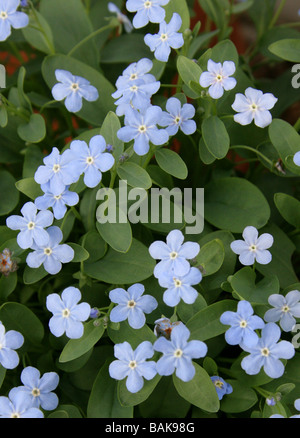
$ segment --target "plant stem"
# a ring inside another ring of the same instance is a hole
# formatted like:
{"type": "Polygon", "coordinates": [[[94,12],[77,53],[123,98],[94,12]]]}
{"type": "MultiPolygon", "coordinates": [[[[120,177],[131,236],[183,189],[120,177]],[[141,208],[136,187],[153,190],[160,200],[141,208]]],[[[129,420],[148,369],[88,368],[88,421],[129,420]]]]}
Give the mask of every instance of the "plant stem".
{"type": "Polygon", "coordinates": [[[271,29],[276,23],[279,18],[280,15],[286,3],[286,0],[281,0],[281,2],[274,15],[269,25],[269,29],[271,29]]]}
{"type": "Polygon", "coordinates": [[[68,52],[67,56],[72,56],[74,53],[76,51],[87,42],[99,34],[109,29],[113,29],[113,28],[117,27],[116,23],[117,22],[113,21],[111,23],[96,30],[83,39],[77,44],[68,52]]]}
{"type": "Polygon", "coordinates": [[[241,145],[242,146],[231,146],[230,149],[244,149],[249,150],[255,153],[260,156],[273,167],[273,162],[269,159],[266,156],[256,149],[249,146],[245,146],[241,145]]]}

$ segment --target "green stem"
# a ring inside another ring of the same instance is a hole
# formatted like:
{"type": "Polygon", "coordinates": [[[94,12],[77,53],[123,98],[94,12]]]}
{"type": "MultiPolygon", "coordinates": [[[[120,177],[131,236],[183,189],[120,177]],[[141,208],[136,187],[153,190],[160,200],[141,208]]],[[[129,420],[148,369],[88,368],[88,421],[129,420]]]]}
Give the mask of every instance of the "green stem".
{"type": "Polygon", "coordinates": [[[269,396],[270,396],[271,393],[268,391],[264,390],[259,387],[253,387],[254,391],[255,390],[264,397],[267,398],[269,396]]]}
{"type": "Polygon", "coordinates": [[[81,215],[79,213],[74,206],[71,206],[71,210],[76,218],[81,221],[82,221],[81,215]]]}
{"type": "Polygon", "coordinates": [[[41,114],[45,108],[50,105],[57,102],[56,100],[52,100],[47,102],[41,107],[40,112],[41,114]]]}
{"type": "Polygon", "coordinates": [[[74,53],[76,51],[87,42],[99,34],[109,29],[112,29],[118,26],[116,24],[116,21],[113,20],[111,23],[96,30],[83,39],[77,44],[68,52],[67,56],[72,56],[74,53]]]}
{"type": "Polygon", "coordinates": [[[281,0],[281,2],[274,15],[269,25],[269,29],[271,29],[276,23],[280,16],[283,9],[285,5],[287,0],[281,0]]]}
{"type": "Polygon", "coordinates": [[[248,146],[244,146],[240,145],[242,146],[231,146],[230,149],[242,149],[249,150],[255,153],[260,156],[273,167],[273,162],[269,159],[266,156],[256,149],[248,146]]]}

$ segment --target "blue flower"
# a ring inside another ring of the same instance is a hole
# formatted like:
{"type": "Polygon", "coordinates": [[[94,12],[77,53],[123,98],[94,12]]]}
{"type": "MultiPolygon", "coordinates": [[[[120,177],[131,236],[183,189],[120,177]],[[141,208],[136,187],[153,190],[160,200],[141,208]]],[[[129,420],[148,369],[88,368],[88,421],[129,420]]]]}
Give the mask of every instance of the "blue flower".
{"type": "Polygon", "coordinates": [[[42,211],[37,214],[37,208],[33,202],[28,202],[24,204],[21,210],[22,216],[15,215],[9,216],[6,220],[6,224],[8,228],[15,230],[20,230],[20,232],[17,236],[17,243],[22,249],[26,249],[32,247],[33,243],[39,246],[47,245],[49,240],[49,236],[47,232],[44,228],[50,226],[53,221],[53,214],[49,211],[42,211]]]}
{"type": "Polygon", "coordinates": [[[120,10],[114,3],[110,2],[108,4],[108,10],[111,12],[116,14],[118,19],[120,23],[124,25],[124,28],[127,33],[131,33],[133,29],[133,26],[131,22],[127,16],[123,14],[120,10]]]}
{"type": "Polygon", "coordinates": [[[179,324],[172,329],[170,337],[170,341],[164,337],[161,337],[156,340],[153,346],[154,350],[163,353],[163,356],[158,360],[156,365],[158,374],[164,376],[170,376],[176,369],[176,376],[185,382],[192,380],[195,374],[195,369],[192,363],[192,358],[201,358],[205,356],[207,352],[207,347],[204,342],[197,340],[188,341],[190,336],[190,332],[184,324],[179,324]]]}
{"type": "Polygon", "coordinates": [[[153,62],[147,58],[143,58],[138,61],[133,63],[132,63],[123,71],[121,76],[119,76],[115,84],[117,89],[125,89],[129,86],[135,83],[136,79],[137,80],[143,79],[144,83],[150,83],[156,81],[156,77],[148,72],[153,68],[153,62]]]}
{"type": "Polygon", "coordinates": [[[77,140],[72,141],[70,145],[70,152],[72,159],[70,164],[70,168],[76,177],[77,179],[82,174],[84,174],[84,182],[87,187],[92,188],[97,186],[100,182],[102,178],[102,172],[105,172],[109,170],[113,167],[115,160],[111,153],[106,152],[106,142],[102,135],[95,135],[90,140],[89,147],[85,141],[77,140]]]}
{"type": "Polygon", "coordinates": [[[29,23],[29,17],[23,12],[16,11],[20,3],[20,0],[0,0],[0,41],[4,41],[10,36],[11,32],[11,27],[18,29],[26,27],[29,23]]]}
{"type": "Polygon", "coordinates": [[[199,82],[201,86],[205,88],[209,87],[208,91],[210,96],[215,99],[218,99],[223,96],[225,90],[227,91],[233,89],[236,85],[237,82],[236,79],[229,77],[234,74],[236,69],[234,61],[226,61],[222,64],[223,63],[216,63],[210,59],[207,66],[208,71],[203,72],[200,77],[199,82]]]}
{"type": "Polygon", "coordinates": [[[211,379],[215,386],[219,400],[222,400],[223,396],[227,394],[229,394],[233,392],[233,390],[232,386],[228,383],[224,381],[224,379],[218,376],[212,376],[211,379]]]}
{"type": "Polygon", "coordinates": [[[79,201],[79,195],[75,192],[69,191],[69,186],[66,186],[65,190],[61,194],[57,195],[53,195],[53,194],[50,190],[49,183],[40,186],[43,191],[44,191],[44,195],[37,197],[34,202],[36,206],[39,210],[46,210],[51,207],[52,208],[54,217],[58,220],[63,218],[67,210],[67,206],[72,206],[76,205],[79,201]]]}
{"type": "Polygon", "coordinates": [[[183,243],[184,239],[183,233],[179,230],[173,230],[167,235],[166,242],[160,241],[156,241],[151,244],[149,248],[149,252],[152,258],[162,260],[154,267],[154,277],[159,278],[163,272],[173,273],[176,276],[184,276],[190,271],[190,265],[187,259],[194,259],[200,250],[200,245],[196,242],[187,242],[183,243]]]}
{"type": "Polygon", "coordinates": [[[167,112],[163,112],[162,116],[159,123],[160,126],[166,126],[166,129],[169,135],[172,136],[176,134],[180,128],[183,133],[187,135],[191,135],[195,132],[197,128],[196,124],[194,120],[188,120],[195,116],[195,109],[193,105],[187,103],[182,106],[180,100],[174,97],[172,97],[167,100],[166,107],[167,112]]]}
{"type": "Polygon", "coordinates": [[[231,345],[237,345],[243,342],[246,346],[252,346],[256,345],[259,339],[257,333],[254,331],[257,329],[262,329],[265,325],[264,321],[260,317],[253,315],[254,311],[251,305],[248,301],[243,300],[238,302],[237,311],[238,312],[226,311],[221,315],[220,320],[222,324],[231,326],[225,333],[225,338],[227,343],[231,345]]]}
{"type": "Polygon", "coordinates": [[[71,261],[74,257],[74,251],[69,245],[65,244],[59,244],[63,238],[63,234],[59,227],[53,226],[47,229],[49,236],[49,241],[47,245],[41,246],[33,245],[31,249],[35,250],[27,255],[26,262],[30,268],[39,268],[42,264],[47,272],[53,275],[57,274],[62,268],[62,263],[67,263],[71,261]]]}
{"type": "Polygon", "coordinates": [[[43,159],[44,165],[39,166],[34,176],[35,181],[39,184],[45,184],[49,183],[49,190],[52,194],[56,196],[61,194],[65,190],[66,186],[76,182],[70,168],[70,161],[72,160],[72,156],[70,156],[70,152],[71,151],[67,150],[60,155],[59,151],[55,146],[49,155],[43,159]]]}
{"type": "Polygon", "coordinates": [[[183,276],[174,276],[174,274],[167,272],[161,274],[158,279],[159,285],[167,289],[163,295],[163,300],[168,306],[175,307],[179,303],[181,299],[187,304],[193,304],[198,296],[198,293],[196,289],[191,286],[194,285],[199,284],[202,278],[201,272],[196,267],[191,267],[188,273],[183,276]]]}
{"type": "Polygon", "coordinates": [[[169,0],[127,0],[126,7],[129,12],[137,12],[133,19],[133,26],[136,28],[140,28],[146,26],[150,22],[154,23],[158,23],[162,22],[165,17],[165,10],[161,6],[168,4],[169,0]]]}
{"type": "Polygon", "coordinates": [[[171,331],[172,333],[173,328],[179,324],[183,324],[182,323],[181,321],[175,321],[171,323],[170,319],[163,317],[155,321],[154,332],[154,334],[158,337],[163,335],[166,339],[170,339],[171,331]]]}
{"type": "Polygon", "coordinates": [[[20,392],[12,392],[12,389],[7,397],[3,396],[0,396],[0,418],[44,418],[44,414],[41,410],[37,408],[32,406],[31,402],[20,392]]]}
{"type": "Polygon", "coordinates": [[[56,408],[58,404],[58,398],[56,394],[51,391],[55,390],[59,382],[59,375],[55,372],[46,372],[41,378],[39,369],[30,366],[25,367],[21,374],[21,380],[24,386],[20,386],[13,388],[10,392],[10,397],[15,395],[17,392],[21,392],[24,397],[24,401],[27,398],[32,407],[37,408],[41,407],[43,409],[48,410],[52,410],[56,408]]]}
{"type": "Polygon", "coordinates": [[[298,166],[300,166],[300,151],[299,151],[295,153],[293,157],[293,162],[298,166]]]}
{"type": "Polygon", "coordinates": [[[262,367],[267,375],[272,378],[278,378],[282,376],[284,372],[284,366],[280,359],[289,359],[293,357],[295,353],[294,346],[290,342],[283,340],[278,343],[281,333],[280,329],[277,324],[270,322],[265,325],[261,333],[261,337],[255,346],[251,347],[241,344],[241,347],[246,351],[250,353],[248,356],[244,357],[241,363],[241,366],[248,375],[257,375],[262,367]]]}
{"type": "Polygon", "coordinates": [[[268,297],[268,303],[275,308],[270,309],[265,313],[264,318],[266,322],[275,322],[279,321],[279,324],[284,331],[287,332],[291,331],[296,323],[295,317],[298,318],[300,317],[300,293],[298,290],[294,290],[287,293],[285,297],[279,294],[273,294],[268,297]]]}
{"type": "Polygon", "coordinates": [[[165,129],[158,129],[156,125],[160,123],[159,122],[162,112],[160,107],[152,105],[146,109],[144,113],[140,113],[136,110],[129,107],[125,116],[125,126],[119,129],[117,133],[118,138],[126,143],[134,140],[133,148],[136,153],[141,156],[147,154],[150,148],[149,142],[151,142],[155,145],[162,145],[168,141],[169,135],[165,129]]]}
{"type": "Polygon", "coordinates": [[[55,74],[56,78],[59,82],[53,86],[52,90],[52,94],[55,100],[60,101],[65,99],[65,105],[68,111],[73,112],[77,112],[81,110],[82,106],[82,98],[90,102],[95,101],[99,98],[99,94],[96,88],[90,84],[88,80],[79,76],[74,75],[68,71],[59,69],[55,69],[55,74]]]}
{"type": "Polygon", "coordinates": [[[6,332],[4,325],[0,322],[0,363],[4,369],[13,369],[17,367],[19,363],[19,355],[13,350],[20,348],[24,342],[24,338],[22,334],[14,330],[10,330],[6,332]]]}
{"type": "Polygon", "coordinates": [[[118,360],[113,361],[109,366],[109,373],[111,377],[117,380],[123,380],[126,376],[126,387],[131,393],[135,393],[142,389],[144,382],[143,378],[150,381],[157,374],[155,361],[147,361],[147,359],[152,358],[154,353],[152,344],[148,341],[144,341],[139,344],[137,348],[134,351],[127,341],[114,345],[114,355],[118,360]]]}
{"type": "Polygon", "coordinates": [[[149,33],[145,35],[144,40],[146,45],[148,45],[151,51],[154,52],[154,57],[158,60],[163,62],[167,62],[169,58],[171,52],[171,48],[178,49],[184,45],[184,40],[182,34],[178,32],[182,24],[182,20],[179,14],[174,13],[168,25],[165,21],[160,22],[159,31],[157,34],[153,35],[149,33]]]}
{"type": "Polygon", "coordinates": [[[255,125],[259,127],[263,128],[271,124],[272,120],[272,116],[269,110],[273,108],[278,99],[271,93],[264,93],[260,90],[253,89],[252,87],[248,87],[245,91],[245,95],[238,93],[236,94],[234,104],[233,102],[232,107],[238,114],[234,115],[234,120],[238,123],[242,125],[248,125],[254,120],[255,125]]]}
{"type": "Polygon", "coordinates": [[[256,261],[261,264],[267,264],[271,262],[272,258],[271,252],[267,250],[273,245],[274,240],[272,235],[268,233],[265,233],[258,237],[258,231],[255,227],[251,226],[247,226],[244,230],[242,234],[244,240],[239,240],[233,241],[230,245],[233,252],[239,255],[239,261],[244,265],[252,265],[256,261]]]}
{"type": "Polygon", "coordinates": [[[81,321],[86,321],[90,315],[91,308],[89,304],[85,302],[78,304],[81,299],[81,292],[77,288],[70,286],[63,290],[61,297],[55,293],[48,295],[46,301],[46,307],[53,315],[49,321],[49,327],[51,332],[54,336],[59,337],[66,333],[66,336],[72,339],[82,338],[84,327],[81,321]]]}
{"type": "Polygon", "coordinates": [[[157,308],[158,304],[155,298],[149,295],[143,295],[145,289],[142,284],[137,283],[129,287],[127,291],[121,288],[117,288],[110,291],[109,296],[110,300],[118,305],[111,310],[110,316],[111,322],[120,322],[127,319],[130,326],[135,329],[138,329],[144,326],[146,319],[144,313],[148,314],[157,308]]]}
{"type": "Polygon", "coordinates": [[[118,89],[111,96],[118,99],[115,103],[117,106],[116,114],[119,116],[126,115],[129,107],[139,110],[145,110],[150,106],[150,102],[151,96],[157,92],[160,87],[160,81],[150,82],[145,82],[143,78],[137,79],[128,85],[118,89]]]}

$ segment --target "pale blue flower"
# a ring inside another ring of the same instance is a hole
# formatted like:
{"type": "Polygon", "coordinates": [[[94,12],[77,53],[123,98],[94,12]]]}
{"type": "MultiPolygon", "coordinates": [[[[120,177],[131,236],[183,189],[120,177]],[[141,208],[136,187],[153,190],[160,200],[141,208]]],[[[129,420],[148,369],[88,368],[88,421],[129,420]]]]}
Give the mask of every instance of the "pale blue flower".
{"type": "Polygon", "coordinates": [[[150,295],[143,295],[145,288],[142,284],[137,283],[129,287],[127,291],[121,288],[112,289],[109,293],[109,297],[112,302],[119,304],[111,310],[110,315],[111,322],[120,322],[127,319],[130,326],[135,329],[138,329],[144,326],[146,319],[144,313],[148,314],[157,308],[158,304],[155,298],[150,295]]]}
{"type": "Polygon", "coordinates": [[[46,271],[50,274],[55,275],[60,271],[62,267],[62,263],[67,263],[71,261],[74,257],[74,251],[69,245],[65,244],[60,244],[63,238],[63,234],[60,228],[56,226],[52,226],[47,229],[49,236],[49,241],[47,245],[39,246],[33,244],[32,249],[35,250],[27,255],[26,262],[30,268],[39,268],[43,264],[46,271]]]}
{"type": "Polygon", "coordinates": [[[39,166],[34,176],[35,181],[39,184],[45,184],[49,183],[49,191],[55,196],[59,195],[64,191],[67,186],[77,181],[72,172],[70,168],[70,161],[72,160],[72,156],[70,156],[70,152],[71,151],[67,150],[61,154],[58,149],[54,147],[49,155],[43,159],[44,165],[39,166]]]}
{"type": "Polygon", "coordinates": [[[284,366],[280,359],[289,359],[293,357],[296,352],[292,343],[284,340],[278,342],[281,335],[281,331],[278,325],[272,322],[265,325],[261,332],[261,337],[255,346],[251,347],[241,344],[241,348],[250,353],[248,356],[244,357],[241,363],[241,366],[248,375],[257,375],[262,367],[267,375],[272,378],[278,378],[282,376],[284,372],[284,366]]]}
{"type": "Polygon", "coordinates": [[[52,90],[52,94],[55,100],[60,101],[65,99],[65,105],[68,111],[73,112],[77,112],[81,110],[82,106],[82,98],[90,102],[95,101],[99,98],[99,94],[96,87],[92,86],[88,80],[79,76],[74,75],[68,71],[59,69],[55,69],[55,74],[56,78],[59,82],[53,86],[52,90]]]}
{"type": "Polygon", "coordinates": [[[23,12],[17,11],[21,0],[0,0],[0,41],[5,41],[11,34],[11,27],[18,29],[26,27],[29,23],[29,19],[28,15],[23,12]]]}
{"type": "Polygon", "coordinates": [[[158,60],[163,62],[167,62],[169,58],[171,52],[171,48],[178,49],[184,45],[184,40],[182,34],[178,32],[182,24],[182,20],[179,14],[174,13],[168,25],[165,21],[160,22],[159,30],[157,34],[153,35],[149,33],[145,35],[144,39],[145,43],[150,49],[154,53],[154,57],[158,60]]]}
{"type": "Polygon", "coordinates": [[[257,329],[262,329],[265,325],[264,321],[259,316],[253,315],[254,311],[251,305],[248,301],[243,300],[238,302],[237,311],[238,312],[226,311],[221,315],[220,320],[222,324],[231,326],[225,333],[225,339],[228,344],[233,345],[237,345],[243,342],[246,345],[250,347],[256,345],[259,339],[257,333],[254,331],[257,329]]]}
{"type": "Polygon", "coordinates": [[[44,191],[44,195],[37,197],[34,202],[36,206],[39,210],[46,210],[51,207],[53,211],[54,218],[58,220],[63,218],[67,210],[67,206],[72,206],[76,205],[79,201],[79,195],[75,192],[69,191],[69,186],[66,186],[65,190],[61,194],[57,195],[53,195],[53,194],[50,190],[49,183],[40,186],[43,191],[44,191]]]}
{"type": "Polygon", "coordinates": [[[137,348],[134,351],[127,341],[119,344],[115,344],[114,349],[114,355],[119,360],[114,360],[109,366],[109,373],[112,378],[118,380],[122,380],[127,377],[126,382],[126,386],[129,392],[135,393],[142,389],[144,382],[143,377],[147,380],[152,380],[157,373],[156,368],[156,363],[153,361],[146,361],[154,356],[154,352],[152,344],[148,341],[144,341],[139,344],[137,348]]]}
{"type": "Polygon", "coordinates": [[[165,10],[161,6],[168,4],[169,0],[127,0],[126,7],[129,12],[136,12],[136,13],[133,19],[133,26],[136,28],[140,28],[146,26],[150,22],[155,23],[159,23],[163,21],[165,17],[165,10]]]}
{"type": "Polygon", "coordinates": [[[188,273],[183,276],[176,276],[170,272],[164,272],[159,276],[158,281],[163,288],[167,288],[163,295],[163,300],[168,306],[175,307],[179,303],[181,299],[187,304],[193,304],[198,296],[198,293],[196,289],[191,286],[194,285],[199,284],[202,278],[201,272],[196,267],[191,267],[188,273]]]}
{"type": "Polygon", "coordinates": [[[166,236],[166,243],[162,241],[156,241],[151,244],[149,248],[149,252],[152,258],[159,260],[162,260],[154,267],[154,277],[159,278],[163,272],[174,274],[176,276],[184,276],[190,271],[190,264],[186,259],[192,259],[196,257],[200,250],[200,245],[196,242],[187,242],[183,243],[184,239],[183,233],[179,230],[173,230],[166,236]]]}
{"type": "Polygon", "coordinates": [[[71,142],[69,151],[71,158],[70,168],[72,172],[78,179],[82,173],[84,176],[84,182],[87,187],[92,188],[97,186],[102,179],[102,172],[105,172],[109,170],[113,167],[115,160],[111,153],[106,152],[106,143],[104,137],[101,135],[95,135],[89,140],[89,147],[86,142],[81,140],[75,140],[71,142]]]}
{"type": "Polygon", "coordinates": [[[166,107],[167,112],[164,111],[160,120],[159,125],[167,128],[165,128],[170,136],[175,135],[178,131],[179,128],[184,134],[189,135],[193,134],[197,128],[196,124],[194,120],[190,120],[195,114],[195,107],[191,104],[186,103],[181,106],[180,100],[174,97],[172,97],[167,100],[166,107]]]}
{"type": "Polygon", "coordinates": [[[190,336],[190,332],[184,324],[179,324],[172,329],[169,341],[164,337],[159,337],[155,342],[153,346],[154,350],[163,353],[163,356],[158,360],[156,365],[158,374],[164,376],[170,376],[176,369],[176,376],[185,382],[192,380],[195,374],[195,369],[192,363],[193,358],[197,359],[204,357],[207,353],[207,347],[204,342],[197,340],[188,341],[190,336]]]}
{"type": "Polygon", "coordinates": [[[251,226],[247,226],[244,230],[242,234],[244,240],[239,240],[233,241],[230,246],[233,252],[239,255],[239,260],[242,264],[247,266],[252,265],[255,261],[260,264],[267,264],[271,262],[272,258],[272,254],[268,250],[273,244],[274,240],[272,235],[268,233],[265,233],[258,237],[258,231],[255,227],[251,226]]]}
{"type": "Polygon", "coordinates": [[[0,395],[0,418],[44,418],[44,414],[39,408],[33,407],[29,399],[25,397],[21,392],[12,392],[12,389],[7,397],[0,395]]]}
{"type": "Polygon", "coordinates": [[[108,5],[108,10],[111,12],[116,14],[118,19],[120,23],[124,25],[124,28],[127,33],[131,33],[133,29],[133,26],[131,22],[127,16],[123,14],[120,10],[113,2],[109,2],[108,5]]]}
{"type": "Polygon", "coordinates": [[[293,157],[293,159],[294,163],[298,166],[300,166],[300,151],[299,151],[295,153],[293,157]]]}
{"type": "Polygon", "coordinates": [[[121,76],[119,76],[115,84],[117,89],[125,89],[134,84],[136,80],[143,79],[144,83],[148,83],[155,82],[156,80],[155,76],[149,73],[153,67],[153,62],[147,58],[143,58],[138,61],[133,63],[132,63],[127,67],[123,71],[121,76]]]}
{"type": "Polygon", "coordinates": [[[20,232],[17,236],[17,244],[23,249],[31,248],[34,243],[39,246],[46,245],[49,240],[49,236],[47,232],[44,228],[50,226],[53,222],[53,214],[49,211],[41,211],[37,214],[37,208],[33,202],[26,202],[21,210],[22,216],[15,215],[9,216],[6,220],[7,227],[13,230],[20,230],[20,232]]]}
{"type": "Polygon", "coordinates": [[[126,113],[124,121],[125,122],[125,126],[119,129],[117,133],[118,138],[126,143],[134,140],[133,150],[140,156],[147,154],[150,148],[149,141],[155,145],[162,145],[168,141],[169,136],[166,130],[157,128],[162,112],[160,106],[151,106],[146,109],[144,113],[141,113],[129,107],[126,113]]]}
{"type": "Polygon", "coordinates": [[[209,59],[207,66],[208,71],[203,72],[200,76],[199,82],[202,87],[205,88],[209,87],[208,93],[212,98],[217,99],[223,96],[224,90],[226,91],[231,90],[235,87],[237,82],[235,78],[230,77],[235,73],[236,67],[234,61],[226,61],[222,64],[221,62],[217,63],[209,59]]]}
{"type": "Polygon", "coordinates": [[[218,376],[211,376],[211,379],[215,386],[219,400],[222,400],[223,396],[227,394],[229,394],[233,392],[233,387],[222,378],[218,376]]]}
{"type": "Polygon", "coordinates": [[[24,342],[24,338],[22,334],[17,331],[13,330],[5,331],[5,326],[0,322],[0,363],[4,369],[13,369],[17,367],[19,363],[19,357],[15,350],[21,347],[24,342]]]}
{"type": "Polygon", "coordinates": [[[286,332],[291,331],[296,323],[295,317],[298,318],[300,317],[300,292],[297,290],[289,291],[285,297],[280,294],[273,294],[268,297],[268,301],[271,306],[273,306],[273,309],[270,309],[265,313],[264,318],[266,322],[275,322],[279,321],[280,328],[286,332]]]}
{"type": "Polygon", "coordinates": [[[81,299],[81,293],[79,289],[71,286],[63,290],[61,297],[55,293],[48,295],[46,301],[46,307],[53,315],[49,321],[49,327],[51,332],[54,336],[59,337],[66,333],[66,336],[71,339],[77,339],[82,337],[84,330],[82,322],[87,320],[90,316],[91,308],[89,304],[85,302],[78,304],[81,299]]]}
{"type": "Polygon", "coordinates": [[[271,93],[264,93],[260,90],[253,89],[252,87],[248,87],[245,91],[245,95],[238,93],[236,94],[234,104],[233,102],[232,107],[238,114],[234,115],[234,120],[238,123],[242,125],[248,125],[254,120],[255,125],[259,127],[263,128],[271,124],[272,120],[272,116],[269,110],[273,108],[278,99],[271,93]]]}
{"type": "Polygon", "coordinates": [[[10,392],[10,397],[15,394],[20,391],[26,400],[27,398],[32,407],[37,408],[41,407],[43,409],[47,410],[51,410],[55,409],[58,405],[58,398],[56,394],[52,392],[58,386],[59,380],[59,375],[55,372],[45,372],[41,378],[40,373],[38,369],[31,366],[26,366],[28,367],[24,368],[21,374],[21,380],[24,386],[20,386],[13,388],[10,392]]]}

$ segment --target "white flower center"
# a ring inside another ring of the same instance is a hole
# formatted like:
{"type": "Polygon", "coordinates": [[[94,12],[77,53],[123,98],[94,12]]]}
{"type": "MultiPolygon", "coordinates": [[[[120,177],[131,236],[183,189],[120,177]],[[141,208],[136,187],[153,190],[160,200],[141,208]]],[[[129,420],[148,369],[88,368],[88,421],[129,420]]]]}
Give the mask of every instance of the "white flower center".
{"type": "Polygon", "coordinates": [[[179,358],[183,355],[183,351],[182,350],[178,348],[178,349],[174,351],[174,356],[178,358],[179,358]]]}
{"type": "Polygon", "coordinates": [[[64,318],[69,318],[70,314],[70,310],[67,308],[65,308],[62,312],[63,319],[64,318]]]}
{"type": "Polygon", "coordinates": [[[160,38],[162,41],[166,41],[168,39],[168,35],[164,33],[162,34],[161,34],[160,38]]]}
{"type": "Polygon", "coordinates": [[[0,350],[4,347],[2,346],[4,345],[0,344],[0,350]]]}
{"type": "Polygon", "coordinates": [[[136,85],[134,85],[130,87],[130,91],[135,92],[137,92],[138,88],[136,85]]]}
{"type": "Polygon", "coordinates": [[[75,92],[79,90],[79,86],[78,83],[72,83],[71,86],[72,91],[75,92]]]}
{"type": "Polygon", "coordinates": [[[247,327],[247,321],[242,319],[240,322],[240,327],[243,328],[247,327]]]}
{"type": "Polygon", "coordinates": [[[175,278],[173,278],[173,280],[176,288],[177,287],[181,287],[182,283],[179,279],[175,278]]]}
{"type": "Polygon", "coordinates": [[[38,397],[40,394],[40,390],[37,388],[33,388],[31,392],[31,393],[34,397],[38,397]]]}
{"type": "Polygon", "coordinates": [[[258,110],[258,106],[254,103],[253,102],[250,106],[250,110],[254,111],[258,110]]]}
{"type": "Polygon", "coordinates": [[[137,362],[133,360],[129,362],[129,367],[132,369],[136,368],[137,364],[137,362]]]}
{"type": "Polygon", "coordinates": [[[133,80],[137,79],[137,74],[136,73],[132,73],[130,76],[130,80],[133,80]]]}
{"type": "Polygon", "coordinates": [[[284,305],[281,310],[286,313],[289,312],[290,308],[288,307],[290,306],[284,305]]]}
{"type": "Polygon", "coordinates": [[[249,250],[253,252],[256,252],[257,248],[257,246],[253,244],[249,246],[249,250]]]}
{"type": "Polygon", "coordinates": [[[146,8],[150,8],[152,6],[152,2],[147,0],[147,1],[144,2],[144,7],[146,8]]]}
{"type": "Polygon", "coordinates": [[[52,253],[52,249],[49,247],[48,247],[44,249],[44,254],[48,256],[50,256],[52,253]]]}
{"type": "Polygon", "coordinates": [[[134,308],[136,304],[137,303],[133,300],[130,300],[129,302],[128,300],[127,307],[132,308],[134,308]]]}
{"type": "Polygon", "coordinates": [[[86,159],[86,163],[89,165],[93,164],[94,162],[94,158],[92,156],[88,156],[86,159]]]}
{"type": "Polygon", "coordinates": [[[139,132],[141,133],[145,133],[147,129],[148,128],[144,125],[140,125],[138,129],[139,132]]]}
{"type": "Polygon", "coordinates": [[[56,173],[60,171],[61,167],[59,164],[55,164],[54,166],[53,164],[53,171],[56,173]]]}
{"type": "Polygon", "coordinates": [[[60,194],[61,195],[56,195],[53,197],[57,200],[61,199],[62,195],[60,194]]]}
{"type": "Polygon", "coordinates": [[[214,383],[215,386],[221,389],[223,388],[224,384],[221,380],[215,380],[214,383]]]}
{"type": "Polygon", "coordinates": [[[219,82],[221,82],[223,80],[223,76],[221,74],[217,74],[216,76],[216,80],[219,82]]]}
{"type": "Polygon", "coordinates": [[[6,18],[7,20],[8,16],[7,12],[3,11],[1,11],[0,14],[1,19],[5,20],[6,18]]]}
{"type": "Polygon", "coordinates": [[[177,258],[178,254],[177,252],[173,251],[170,253],[170,258],[173,260],[177,258]]]}
{"type": "Polygon", "coordinates": [[[28,229],[31,230],[35,228],[35,223],[31,221],[27,224],[28,229]]]}
{"type": "Polygon", "coordinates": [[[11,414],[11,418],[20,418],[20,413],[16,412],[14,412],[11,414]]]}
{"type": "Polygon", "coordinates": [[[269,356],[269,352],[270,353],[268,348],[266,347],[265,347],[261,349],[261,355],[266,357],[269,356]]]}
{"type": "Polygon", "coordinates": [[[180,116],[176,116],[174,120],[177,125],[180,123],[181,119],[181,117],[180,116]]]}

